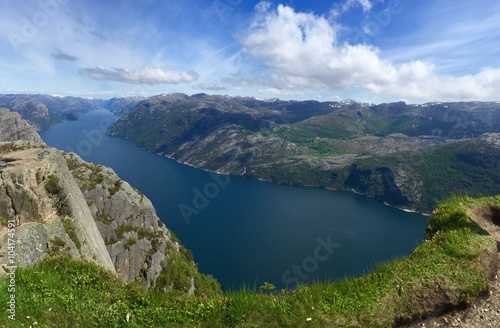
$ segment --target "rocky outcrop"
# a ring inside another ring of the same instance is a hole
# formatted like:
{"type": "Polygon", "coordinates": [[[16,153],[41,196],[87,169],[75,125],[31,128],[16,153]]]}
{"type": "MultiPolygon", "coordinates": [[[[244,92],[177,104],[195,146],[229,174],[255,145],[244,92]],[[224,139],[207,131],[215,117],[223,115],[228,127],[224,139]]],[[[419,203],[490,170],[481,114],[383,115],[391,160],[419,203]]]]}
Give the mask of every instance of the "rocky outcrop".
{"type": "Polygon", "coordinates": [[[45,145],[35,131],[17,114],[3,109],[0,113],[0,122],[3,140],[9,141],[21,137],[29,141],[0,142],[0,274],[11,271],[13,266],[27,267],[32,266],[47,256],[68,255],[74,258],[91,260],[118,274],[126,281],[142,281],[145,287],[186,296],[220,293],[220,286],[213,278],[199,274],[190,252],[184,248],[170,230],[166,228],[156,215],[153,205],[147,198],[116,175],[112,169],[87,163],[75,154],[68,154],[45,145]]]}
{"type": "Polygon", "coordinates": [[[41,144],[35,145],[25,141],[19,141],[12,143],[0,143],[0,158],[7,163],[0,171],[0,274],[5,273],[12,264],[8,255],[13,247],[16,254],[15,265],[21,267],[32,266],[47,256],[65,254],[77,259],[91,260],[116,273],[126,281],[142,282],[143,287],[190,296],[196,293],[220,293],[220,286],[213,278],[204,276],[198,272],[190,251],[186,250],[158,218],[151,202],[142,194],[117,176],[112,169],[87,163],[74,154],[68,154],[41,144]]]}
{"type": "Polygon", "coordinates": [[[152,203],[141,193],[119,178],[111,168],[93,165],[82,160],[74,153],[65,155],[72,173],[79,185],[100,231],[117,272],[124,280],[129,281],[140,277],[144,278],[146,288],[155,287],[164,265],[168,265],[169,253],[179,253],[181,247],[157,216],[152,203]]]}
{"type": "Polygon", "coordinates": [[[18,142],[12,143],[0,143],[0,157],[8,164],[0,173],[0,215],[3,219],[2,224],[0,245],[0,263],[5,264],[7,248],[7,220],[13,220],[16,226],[15,232],[17,264],[21,266],[31,266],[50,253],[65,253],[77,258],[83,258],[95,261],[107,269],[114,271],[114,267],[90,210],[81,191],[69,170],[62,152],[44,145],[34,145],[28,142],[18,142]]]}
{"type": "Polygon", "coordinates": [[[12,112],[4,108],[0,110],[0,142],[7,142],[19,140],[23,140],[28,141],[34,143],[43,143],[43,141],[37,133],[33,129],[30,125],[26,123],[18,113],[12,112]]]}

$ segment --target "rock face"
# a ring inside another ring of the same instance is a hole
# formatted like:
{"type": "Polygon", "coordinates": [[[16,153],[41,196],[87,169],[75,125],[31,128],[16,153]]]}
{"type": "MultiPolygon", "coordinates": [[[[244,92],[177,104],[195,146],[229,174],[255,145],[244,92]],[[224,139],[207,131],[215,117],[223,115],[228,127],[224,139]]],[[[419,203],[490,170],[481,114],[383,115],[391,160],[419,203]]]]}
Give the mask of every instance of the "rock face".
{"type": "Polygon", "coordinates": [[[142,281],[145,288],[154,288],[166,292],[173,292],[186,296],[220,293],[220,286],[212,277],[201,275],[198,271],[190,251],[186,250],[158,218],[150,201],[143,195],[117,176],[112,169],[87,163],[75,154],[68,154],[45,145],[35,131],[16,114],[3,109],[0,113],[3,140],[9,141],[20,136],[30,141],[0,142],[0,274],[13,265],[18,266],[32,266],[47,256],[68,255],[77,259],[93,260],[105,268],[115,272],[126,281],[142,281]],[[9,252],[15,252],[15,264],[10,261],[9,252]],[[10,129],[3,128],[8,122],[10,129]]]}
{"type": "Polygon", "coordinates": [[[11,143],[0,143],[0,157],[7,165],[0,170],[0,274],[5,273],[4,267],[8,266],[9,238],[15,240],[16,266],[32,266],[47,256],[65,254],[77,259],[86,259],[95,261],[102,266],[114,272],[126,281],[139,281],[146,288],[154,288],[166,292],[175,292],[190,296],[202,286],[200,293],[220,293],[220,286],[213,278],[204,276],[198,272],[191,253],[182,246],[172,232],[166,228],[156,215],[154,207],[146,197],[118,177],[112,169],[87,163],[74,154],[68,154],[42,144],[34,145],[23,140],[11,143]],[[9,221],[15,224],[14,238],[9,237],[9,221]]]}
{"type": "Polygon", "coordinates": [[[72,153],[65,155],[72,173],[79,185],[100,231],[117,272],[124,280],[129,281],[139,277],[144,277],[147,288],[157,286],[157,280],[165,264],[168,265],[168,258],[170,253],[179,253],[181,247],[157,216],[153,205],[145,196],[118,177],[112,169],[106,167],[94,165],[83,161],[76,155],[72,153]]]}
{"type": "MultiPolygon", "coordinates": [[[[60,151],[43,145],[34,145],[29,142],[19,142],[12,143],[0,143],[1,157],[8,164],[0,173],[0,217],[15,220],[16,226],[15,236],[18,265],[23,266],[31,266],[48,254],[63,251],[77,258],[83,258],[95,261],[107,269],[114,271],[114,267],[99,231],[84,197],[68,168],[65,159],[60,151]]],[[[2,223],[2,236],[0,254],[5,255],[6,249],[6,233],[7,227],[2,223]]],[[[4,255],[0,261],[6,260],[4,255]]]]}
{"type": "Polygon", "coordinates": [[[0,109],[0,142],[6,142],[19,140],[23,140],[28,141],[34,143],[38,143],[43,144],[43,142],[39,135],[26,123],[18,113],[11,112],[7,109],[0,109]]]}

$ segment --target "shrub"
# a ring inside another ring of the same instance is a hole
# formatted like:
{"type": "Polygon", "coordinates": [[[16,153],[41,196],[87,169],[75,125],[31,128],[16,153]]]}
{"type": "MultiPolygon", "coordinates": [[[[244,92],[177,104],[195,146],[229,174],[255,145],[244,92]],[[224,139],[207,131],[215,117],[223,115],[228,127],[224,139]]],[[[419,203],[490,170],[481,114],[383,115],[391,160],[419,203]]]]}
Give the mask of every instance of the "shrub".
{"type": "Polygon", "coordinates": [[[135,231],[135,228],[131,225],[121,225],[114,229],[117,239],[122,239],[124,234],[124,233],[128,232],[135,231]]]}
{"type": "Polygon", "coordinates": [[[79,239],[76,231],[74,227],[72,219],[68,217],[64,217],[62,220],[63,226],[66,232],[70,238],[75,244],[78,250],[82,249],[81,248],[81,243],[79,239]]]}
{"type": "Polygon", "coordinates": [[[70,251],[70,249],[66,242],[61,238],[56,236],[49,241],[48,254],[49,256],[68,255],[69,255],[70,251]]]}
{"type": "Polygon", "coordinates": [[[67,197],[64,193],[60,184],[60,179],[56,175],[52,174],[47,177],[45,184],[45,188],[47,192],[53,196],[54,205],[60,215],[65,216],[71,216],[72,214],[71,209],[67,201],[67,197]]]}
{"type": "Polygon", "coordinates": [[[114,196],[113,195],[120,190],[122,183],[122,181],[120,180],[116,180],[114,183],[113,187],[108,188],[108,190],[110,194],[110,196],[114,196]]]}
{"type": "Polygon", "coordinates": [[[56,175],[51,174],[51,175],[48,176],[45,182],[45,187],[48,193],[52,194],[53,195],[57,195],[61,193],[62,191],[59,184],[60,180],[56,175]]]}
{"type": "Polygon", "coordinates": [[[127,249],[131,248],[129,247],[134,245],[138,242],[137,241],[134,237],[130,237],[125,243],[125,245],[124,245],[126,249],[127,249]]]}

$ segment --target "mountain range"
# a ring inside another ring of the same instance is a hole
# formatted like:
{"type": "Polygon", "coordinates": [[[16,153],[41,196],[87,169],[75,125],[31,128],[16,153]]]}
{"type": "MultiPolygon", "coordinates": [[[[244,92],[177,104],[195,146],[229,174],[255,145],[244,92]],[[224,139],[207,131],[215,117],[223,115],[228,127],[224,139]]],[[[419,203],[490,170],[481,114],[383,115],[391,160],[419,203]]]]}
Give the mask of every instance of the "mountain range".
{"type": "Polygon", "coordinates": [[[322,187],[339,190],[350,190],[401,208],[427,213],[441,200],[456,194],[479,196],[500,194],[500,102],[435,102],[423,104],[407,104],[403,102],[376,104],[361,103],[351,100],[337,102],[297,101],[200,94],[189,95],[176,93],[147,97],[125,97],[106,100],[42,95],[0,95],[0,105],[20,114],[33,127],[38,130],[60,122],[77,119],[87,112],[105,107],[121,118],[108,130],[109,134],[129,138],[138,146],[201,169],[228,174],[243,175],[257,179],[287,184],[322,187]]]}
{"type": "Polygon", "coordinates": [[[500,102],[482,102],[430,103],[418,105],[409,105],[403,102],[376,105],[350,101],[334,102],[263,100],[250,97],[168,94],[148,98],[141,101],[109,129],[109,134],[130,138],[136,145],[196,167],[215,172],[248,176],[252,178],[288,184],[323,187],[342,190],[351,190],[393,205],[407,209],[428,212],[441,200],[453,194],[492,195],[500,193],[500,102]]]}

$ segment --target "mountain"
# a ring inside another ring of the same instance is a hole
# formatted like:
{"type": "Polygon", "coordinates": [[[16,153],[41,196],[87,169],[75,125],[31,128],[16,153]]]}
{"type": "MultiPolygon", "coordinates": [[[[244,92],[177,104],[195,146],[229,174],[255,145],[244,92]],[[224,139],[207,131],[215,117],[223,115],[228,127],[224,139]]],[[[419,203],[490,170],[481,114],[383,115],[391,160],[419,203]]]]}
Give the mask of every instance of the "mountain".
{"type": "MultiPolygon", "coordinates": [[[[35,131],[17,114],[0,110],[0,233],[0,290],[0,302],[6,306],[6,315],[0,317],[0,326],[12,326],[14,320],[20,326],[185,327],[327,327],[332,326],[371,327],[406,326],[427,317],[466,307],[479,309],[474,321],[477,326],[498,326],[497,310],[500,299],[492,286],[498,275],[500,235],[500,196],[484,198],[455,197],[439,205],[430,216],[425,240],[410,256],[379,265],[362,277],[299,286],[294,290],[282,290],[275,293],[272,283],[264,283],[259,291],[247,288],[222,295],[215,279],[198,273],[191,254],[159,220],[149,200],[114,173],[112,169],[86,162],[74,154],[68,154],[38,142],[35,131]],[[483,306],[475,301],[485,295],[490,295],[488,302],[493,305],[483,306]],[[12,141],[17,137],[26,139],[12,141]]],[[[479,137],[456,140],[445,140],[421,137],[413,139],[402,134],[335,140],[343,147],[361,148],[366,143],[375,145],[364,150],[376,153],[387,148],[382,157],[360,154],[365,166],[379,165],[378,170],[372,171],[358,163],[350,166],[354,185],[373,185],[369,179],[377,174],[390,178],[382,168],[388,163],[369,161],[378,160],[390,163],[406,160],[405,165],[415,164],[418,173],[431,179],[440,179],[435,187],[453,175],[461,182],[463,168],[471,167],[471,179],[488,178],[489,170],[498,166],[499,133],[483,133],[479,137]],[[447,176],[431,175],[434,163],[445,166],[450,172],[447,176]],[[399,156],[395,142],[403,148],[399,156]]],[[[254,127],[255,123],[244,115],[233,116],[215,112],[215,122],[254,127]]],[[[314,147],[296,146],[304,160],[315,158],[314,147]]],[[[458,316],[454,321],[471,320],[468,314],[458,316]]],[[[448,323],[448,316],[434,320],[448,323]]]]}
{"type": "Polygon", "coordinates": [[[289,184],[319,186],[335,189],[352,190],[399,207],[428,212],[441,200],[453,194],[469,193],[475,196],[500,194],[499,158],[500,104],[495,102],[430,103],[421,105],[409,105],[403,102],[376,105],[360,103],[354,101],[334,102],[265,100],[248,97],[168,94],[148,98],[140,102],[109,129],[108,134],[130,138],[136,145],[196,167],[211,171],[248,176],[253,178],[289,184]]]}
{"type": "Polygon", "coordinates": [[[121,116],[136,106],[145,97],[116,97],[108,100],[66,96],[58,96],[35,94],[0,94],[0,108],[4,107],[14,112],[18,113],[36,130],[41,130],[55,124],[63,122],[76,120],[83,115],[88,112],[102,108],[108,109],[116,115],[121,116]]]}
{"type": "Polygon", "coordinates": [[[141,101],[145,99],[145,97],[115,97],[103,102],[103,108],[107,109],[117,116],[121,116],[123,115],[132,109],[141,101]]]}
{"type": "Polygon", "coordinates": [[[90,111],[98,109],[102,107],[103,101],[98,99],[71,97],[66,97],[46,95],[16,94],[2,94],[0,97],[0,108],[4,107],[14,112],[18,113],[36,130],[40,130],[61,122],[76,120],[82,115],[90,111]]]}
{"type": "Polygon", "coordinates": [[[33,129],[16,113],[0,110],[0,125],[2,129],[0,136],[0,219],[0,274],[6,274],[5,269],[13,264],[19,267],[31,267],[49,257],[66,256],[79,260],[89,260],[118,275],[124,281],[137,281],[146,289],[151,288],[167,293],[176,293],[189,296],[220,292],[220,287],[213,278],[201,275],[196,268],[191,252],[183,247],[173,233],[160,221],[150,201],[142,194],[117,176],[112,169],[85,162],[75,154],[68,154],[45,145],[33,129]],[[9,124],[9,133],[4,133],[4,124],[9,124]],[[8,255],[15,248],[15,259],[8,255]],[[12,141],[16,136],[25,140],[12,141]],[[14,246],[10,243],[11,239],[16,241],[14,246]]]}

